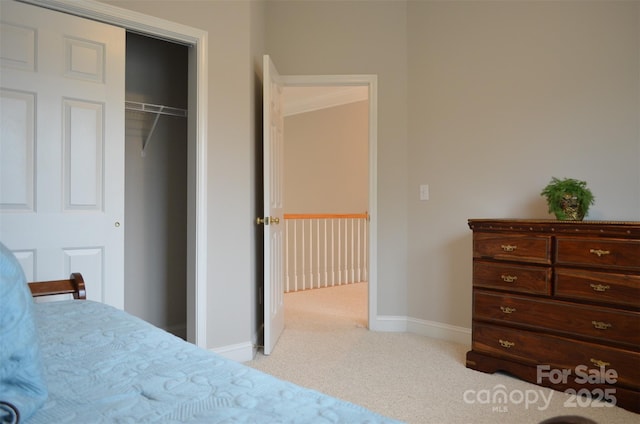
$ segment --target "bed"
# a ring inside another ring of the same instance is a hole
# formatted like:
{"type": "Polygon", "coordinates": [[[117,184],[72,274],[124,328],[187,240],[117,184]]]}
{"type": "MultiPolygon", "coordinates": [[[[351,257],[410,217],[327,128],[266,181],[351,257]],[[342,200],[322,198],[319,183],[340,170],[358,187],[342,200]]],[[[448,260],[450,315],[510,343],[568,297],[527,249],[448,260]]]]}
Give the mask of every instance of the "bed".
{"type": "MultiPolygon", "coordinates": [[[[241,423],[391,423],[397,422],[359,406],[279,379],[190,344],[121,310],[85,299],[84,284],[81,274],[72,274],[69,279],[40,283],[29,283],[26,291],[34,297],[63,293],[73,295],[74,299],[40,303],[30,300],[23,302],[31,310],[39,352],[25,356],[29,359],[40,358],[40,366],[22,376],[13,377],[13,387],[5,369],[0,376],[0,423],[7,423],[144,423],[148,422],[241,423]],[[35,402],[20,404],[21,398],[13,393],[16,387],[32,388],[40,370],[43,386],[32,391],[35,402]]],[[[3,349],[7,350],[7,322],[6,315],[2,320],[1,334],[3,349]]],[[[0,287],[0,299],[8,298],[6,287],[0,287]]],[[[34,345],[18,342],[28,349],[34,345]]]]}

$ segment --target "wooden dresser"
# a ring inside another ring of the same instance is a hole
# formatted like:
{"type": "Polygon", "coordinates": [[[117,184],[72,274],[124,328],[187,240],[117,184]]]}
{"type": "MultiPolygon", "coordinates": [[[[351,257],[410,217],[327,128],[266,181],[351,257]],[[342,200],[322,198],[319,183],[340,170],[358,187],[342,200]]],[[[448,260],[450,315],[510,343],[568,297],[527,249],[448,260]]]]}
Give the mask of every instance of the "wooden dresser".
{"type": "Polygon", "coordinates": [[[595,399],[604,400],[635,412],[640,412],[640,222],[617,222],[583,221],[471,219],[468,226],[473,230],[473,303],[472,350],[467,353],[466,367],[489,373],[503,371],[530,382],[581,396],[573,397],[579,407],[595,399]]]}

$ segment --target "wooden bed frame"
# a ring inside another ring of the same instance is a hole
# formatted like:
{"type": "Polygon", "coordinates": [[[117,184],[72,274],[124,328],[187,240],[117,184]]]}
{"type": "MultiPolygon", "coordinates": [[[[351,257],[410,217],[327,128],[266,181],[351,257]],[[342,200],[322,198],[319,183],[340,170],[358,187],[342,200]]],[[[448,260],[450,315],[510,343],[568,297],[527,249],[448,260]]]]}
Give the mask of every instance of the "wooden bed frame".
{"type": "Polygon", "coordinates": [[[37,282],[28,282],[33,298],[38,297],[65,294],[72,294],[74,299],[86,300],[86,292],[84,280],[81,273],[72,273],[69,279],[61,280],[56,280],[37,282]]]}

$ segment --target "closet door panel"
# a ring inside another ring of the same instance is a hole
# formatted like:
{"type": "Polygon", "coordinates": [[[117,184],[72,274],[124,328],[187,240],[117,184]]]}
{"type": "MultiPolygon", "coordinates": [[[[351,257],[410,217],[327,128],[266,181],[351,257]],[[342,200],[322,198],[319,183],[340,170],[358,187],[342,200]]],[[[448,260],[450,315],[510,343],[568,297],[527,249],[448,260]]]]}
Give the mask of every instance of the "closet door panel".
{"type": "Polygon", "coordinates": [[[1,113],[0,136],[0,211],[17,213],[32,212],[34,208],[35,180],[35,154],[34,150],[35,122],[35,94],[31,93],[2,89],[0,93],[0,109],[1,113]]]}
{"type": "Polygon", "coordinates": [[[120,308],[124,307],[124,148],[125,29],[15,1],[0,1],[2,40],[0,47],[0,84],[2,88],[2,185],[0,223],[0,240],[20,258],[29,280],[50,280],[67,278],[71,272],[82,272],[88,285],[88,297],[120,308]]]}
{"type": "Polygon", "coordinates": [[[66,38],[65,43],[66,47],[65,52],[66,56],[65,61],[66,67],[65,74],[67,77],[96,82],[97,83],[104,83],[104,58],[105,54],[104,45],[88,40],[83,40],[71,38],[66,38]]]}
{"type": "Polygon", "coordinates": [[[65,184],[63,190],[65,210],[72,210],[101,211],[104,187],[103,174],[103,138],[102,133],[104,108],[102,104],[69,100],[65,98],[64,115],[64,164],[63,168],[65,184]]]}
{"type": "Polygon", "coordinates": [[[36,62],[36,29],[24,27],[10,23],[0,22],[0,66],[8,68],[13,68],[28,71],[34,71],[36,62]]]}

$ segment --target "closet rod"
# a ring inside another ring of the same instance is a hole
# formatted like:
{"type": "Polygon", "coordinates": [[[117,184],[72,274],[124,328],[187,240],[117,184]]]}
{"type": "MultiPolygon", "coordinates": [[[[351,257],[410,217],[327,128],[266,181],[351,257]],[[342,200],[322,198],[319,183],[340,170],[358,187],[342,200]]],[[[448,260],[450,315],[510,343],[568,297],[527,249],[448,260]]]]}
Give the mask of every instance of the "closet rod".
{"type": "Polygon", "coordinates": [[[125,101],[125,109],[135,111],[167,115],[181,117],[187,117],[187,109],[176,108],[168,106],[137,102],[129,101],[125,101]]]}
{"type": "Polygon", "coordinates": [[[183,109],[160,105],[129,101],[125,101],[125,109],[133,111],[152,113],[156,114],[153,124],[148,135],[143,143],[141,155],[144,156],[146,147],[154,132],[161,115],[175,116],[180,117],[187,117],[187,110],[183,109]]]}

